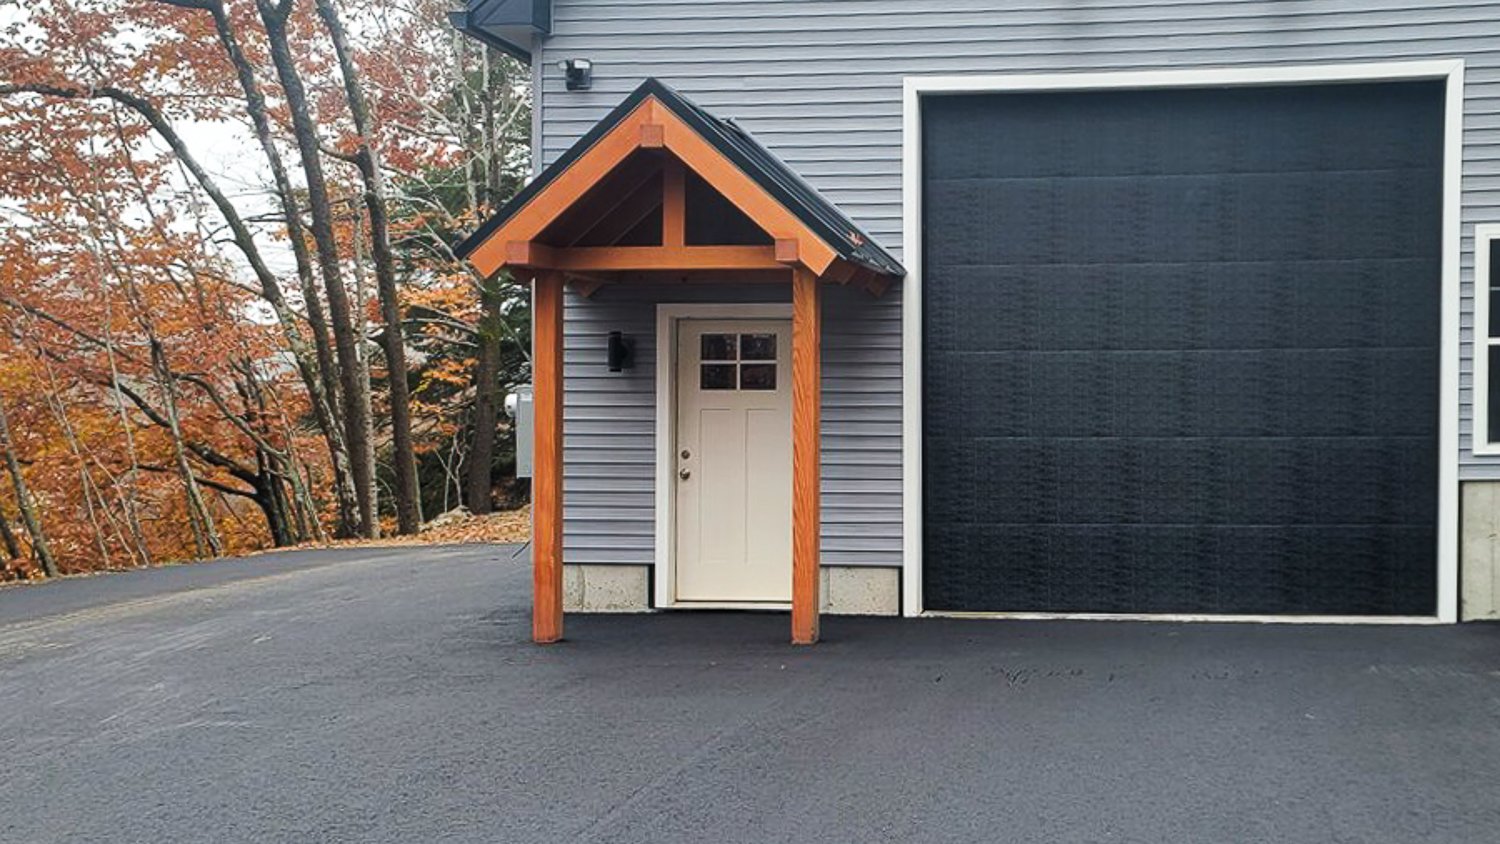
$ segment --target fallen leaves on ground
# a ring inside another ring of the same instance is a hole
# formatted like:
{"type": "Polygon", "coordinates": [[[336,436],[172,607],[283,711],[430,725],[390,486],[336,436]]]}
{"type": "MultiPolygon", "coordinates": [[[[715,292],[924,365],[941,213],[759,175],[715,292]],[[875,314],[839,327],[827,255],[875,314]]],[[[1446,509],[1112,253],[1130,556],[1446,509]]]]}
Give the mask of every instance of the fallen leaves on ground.
{"type": "Polygon", "coordinates": [[[324,543],[307,543],[297,548],[414,546],[419,545],[503,543],[524,543],[530,540],[531,513],[529,504],[518,509],[481,516],[474,516],[461,508],[441,515],[424,524],[418,534],[411,536],[386,535],[374,540],[340,540],[324,543]]]}
{"type": "Polygon", "coordinates": [[[415,539],[425,544],[512,543],[527,542],[530,538],[531,513],[529,504],[520,509],[481,516],[470,515],[445,521],[429,523],[415,539]]]}

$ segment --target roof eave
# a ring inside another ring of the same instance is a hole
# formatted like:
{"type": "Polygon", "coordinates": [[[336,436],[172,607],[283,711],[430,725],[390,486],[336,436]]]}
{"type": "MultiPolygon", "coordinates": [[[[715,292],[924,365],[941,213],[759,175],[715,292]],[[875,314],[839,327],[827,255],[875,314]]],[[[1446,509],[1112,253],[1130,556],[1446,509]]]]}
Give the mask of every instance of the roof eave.
{"type": "Polygon", "coordinates": [[[457,11],[450,11],[448,16],[450,24],[465,34],[493,48],[510,55],[527,64],[531,63],[533,56],[529,46],[523,46],[501,37],[475,24],[471,14],[467,9],[457,11]]]}

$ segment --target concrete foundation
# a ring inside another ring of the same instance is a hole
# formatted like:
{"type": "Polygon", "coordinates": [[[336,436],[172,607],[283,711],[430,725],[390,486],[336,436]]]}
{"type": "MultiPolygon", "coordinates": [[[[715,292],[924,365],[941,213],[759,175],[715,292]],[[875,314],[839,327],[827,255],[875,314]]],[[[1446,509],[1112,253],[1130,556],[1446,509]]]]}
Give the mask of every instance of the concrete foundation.
{"type": "MultiPolygon", "coordinates": [[[[635,613],[651,611],[650,568],[646,566],[618,565],[564,565],[564,611],[588,613],[635,613]]],[[[824,566],[820,574],[821,612],[831,615],[898,615],[900,611],[900,570],[895,568],[824,566]]]]}
{"type": "Polygon", "coordinates": [[[1460,593],[1460,620],[1500,620],[1500,482],[1466,482],[1461,485],[1460,565],[1461,572],[1460,593]]]}
{"type": "Polygon", "coordinates": [[[822,613],[832,615],[865,615],[894,616],[900,614],[900,570],[895,568],[839,566],[823,566],[820,573],[820,600],[822,613]]]}
{"type": "Polygon", "coordinates": [[[650,611],[649,567],[640,566],[613,565],[564,565],[563,594],[564,612],[603,613],[634,613],[650,611]]]}

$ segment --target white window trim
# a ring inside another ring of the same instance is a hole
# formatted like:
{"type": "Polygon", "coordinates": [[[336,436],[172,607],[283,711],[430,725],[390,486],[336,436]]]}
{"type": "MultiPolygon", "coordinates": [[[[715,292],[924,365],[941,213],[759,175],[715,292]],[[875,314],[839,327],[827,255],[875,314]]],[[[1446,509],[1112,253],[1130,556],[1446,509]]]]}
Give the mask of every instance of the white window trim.
{"type": "Polygon", "coordinates": [[[789,609],[790,604],[700,602],[678,602],[675,593],[676,489],[676,416],[678,323],[685,319],[719,320],[752,319],[792,319],[791,303],[660,303],[656,311],[655,429],[655,450],[653,596],[655,608],[689,607],[699,609],[727,608],[750,609],[789,609]]]}
{"type": "MultiPolygon", "coordinates": [[[[1438,602],[1432,617],[1357,619],[1327,616],[1213,616],[1217,619],[1274,622],[1317,622],[1428,623],[1458,621],[1458,388],[1461,237],[1460,220],[1464,64],[1462,60],[1425,61],[1099,73],[905,77],[903,97],[903,260],[909,272],[903,287],[903,535],[902,604],[904,616],[922,616],[922,502],[921,221],[921,97],[966,93],[1257,86],[1434,79],[1446,81],[1443,195],[1439,412],[1438,602]]],[[[1198,615],[1109,616],[1090,614],[1021,614],[1025,617],[1111,618],[1150,618],[1156,620],[1204,620],[1198,615]]]]}
{"type": "Polygon", "coordinates": [[[1482,224],[1474,226],[1474,287],[1473,382],[1472,392],[1473,404],[1472,453],[1476,455],[1500,455],[1500,441],[1491,441],[1488,434],[1489,424],[1488,406],[1490,391],[1489,347],[1500,346],[1500,337],[1490,337],[1493,327],[1489,324],[1490,294],[1490,242],[1500,240],[1500,224],[1482,224]]]}

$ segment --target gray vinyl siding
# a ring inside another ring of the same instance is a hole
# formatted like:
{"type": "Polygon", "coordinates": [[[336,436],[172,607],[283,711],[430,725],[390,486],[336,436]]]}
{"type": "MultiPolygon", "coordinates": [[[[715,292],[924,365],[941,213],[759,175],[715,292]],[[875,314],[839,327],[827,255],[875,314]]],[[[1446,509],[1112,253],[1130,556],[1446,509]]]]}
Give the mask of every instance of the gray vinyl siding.
{"type": "MultiPolygon", "coordinates": [[[[587,300],[569,294],[565,311],[565,493],[564,560],[573,564],[649,564],[654,558],[656,307],[657,303],[717,302],[789,302],[789,284],[676,285],[606,287],[587,300]],[[635,341],[634,366],[621,373],[609,373],[606,364],[607,333],[619,329],[635,341]]],[[[825,291],[823,349],[822,561],[834,565],[900,565],[901,470],[900,319],[899,289],[877,299],[855,289],[829,286],[825,291]]]]}
{"type": "MultiPolygon", "coordinates": [[[[1040,73],[1423,60],[1462,58],[1467,63],[1463,174],[1462,337],[1460,432],[1460,477],[1500,479],[1500,460],[1471,454],[1473,283],[1472,228],[1475,223],[1500,222],[1500,0],[1457,2],[1407,0],[1140,0],[738,0],[555,0],[554,35],[536,55],[542,81],[538,158],[550,162],[648,75],[660,78],[720,116],[734,118],[898,256],[902,245],[902,77],[914,75],[1040,73]],[[555,63],[571,56],[594,60],[594,90],[567,93],[555,63]]],[[[830,481],[825,507],[868,513],[868,553],[842,550],[828,554],[894,562],[899,558],[899,423],[858,434],[883,469],[859,493],[892,505],[866,509],[830,481]]],[[[570,528],[596,531],[600,554],[613,539],[649,547],[649,499],[639,522],[608,529],[579,503],[570,512],[570,528]]],[[[859,382],[865,399],[900,406],[899,367],[894,364],[859,382]]],[[[900,347],[895,290],[883,300],[892,315],[869,332],[884,350],[900,347]]],[[[825,390],[839,391],[840,372],[825,370],[825,390]]],[[[838,449],[845,434],[825,430],[825,448],[838,449]]],[[[579,449],[570,438],[568,459],[577,459],[579,449]]],[[[639,447],[650,450],[648,427],[639,447]]]]}

